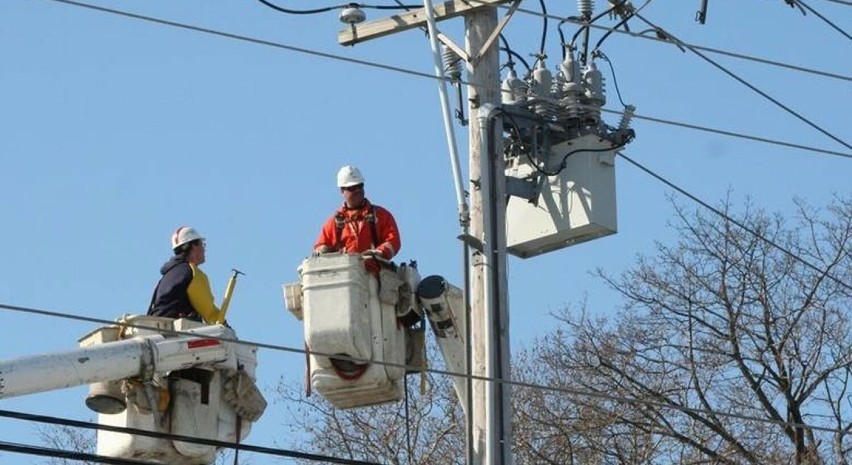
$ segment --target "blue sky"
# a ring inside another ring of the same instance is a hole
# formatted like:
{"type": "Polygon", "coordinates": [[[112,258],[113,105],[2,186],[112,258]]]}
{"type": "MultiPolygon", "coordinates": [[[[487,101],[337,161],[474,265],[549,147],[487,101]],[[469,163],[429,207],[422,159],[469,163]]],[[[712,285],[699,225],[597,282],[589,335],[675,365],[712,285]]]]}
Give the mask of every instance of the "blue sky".
{"type": "MultiPolygon", "coordinates": [[[[208,238],[208,261],[204,266],[219,301],[232,266],[245,272],[237,286],[228,319],[243,339],[301,347],[301,326],[284,310],[280,284],[296,280],[296,267],[308,253],[320,226],[340,201],[333,176],[341,164],[358,164],[367,178],[367,197],[393,211],[403,233],[401,260],[417,259],[422,275],[441,274],[460,285],[462,267],[453,187],[435,80],[145,22],[46,0],[5,0],[0,3],[0,275],[0,303],[112,319],[125,312],[144,313],[161,264],[169,257],[168,234],[179,225],[192,225],[208,238]]],[[[701,198],[715,204],[731,190],[735,203],[748,197],[769,211],[791,212],[793,196],[821,206],[835,193],[850,194],[852,160],[635,120],[636,139],[625,153],[701,198]]],[[[651,253],[654,241],[672,241],[670,189],[619,159],[617,168],[619,234],[528,260],[510,259],[510,305],[513,349],[517,350],[554,326],[550,313],[586,297],[591,310],[607,316],[618,309],[618,298],[588,273],[598,267],[616,274],[628,267],[639,253],[651,253]]],[[[614,64],[623,98],[645,115],[843,152],[852,152],[788,114],[692,54],[666,44],[615,34],[602,47],[614,64]]],[[[780,0],[710,0],[707,25],[694,22],[700,0],[653,0],[643,15],[685,41],[847,76],[852,75],[852,42],[812,14],[805,16],[780,0]]],[[[429,41],[417,30],[345,48],[337,45],[337,12],[302,17],[282,14],[253,1],[148,0],[144,2],[93,0],[93,4],[284,44],[431,73],[429,41]]],[[[712,58],[849,144],[851,82],[707,53],[712,58]]],[[[0,359],[71,348],[92,325],[0,310],[0,359]]],[[[0,401],[0,408],[86,419],[94,417],[83,406],[84,387],[0,401]]],[[[280,377],[300,383],[304,357],[283,352],[260,352],[259,385],[272,389],[280,377]]],[[[527,58],[539,45],[542,19],[519,12],[504,32],[514,50],[527,58]]],[[[260,445],[287,444],[284,408],[273,403],[247,442],[260,445]]],[[[806,3],[848,31],[852,28],[852,6],[826,0],[810,0],[806,3]]],[[[5,441],[38,443],[32,426],[0,418],[0,435],[5,441]]],[[[555,69],[560,51],[554,22],[547,37],[548,67],[555,69]]],[[[441,23],[442,30],[462,42],[461,19],[441,23]]],[[[548,4],[550,15],[576,15],[575,4],[548,4]]],[[[1,453],[3,464],[38,463],[35,457],[1,453]]],[[[601,66],[608,83],[609,109],[619,109],[608,67],[601,66]]],[[[466,169],[466,128],[456,127],[466,169]]],[[[326,5],[291,2],[281,4],[293,8],[326,5]]],[[[538,11],[538,3],[525,1],[522,8],[538,11]]],[[[369,9],[371,20],[387,14],[369,9]]]]}

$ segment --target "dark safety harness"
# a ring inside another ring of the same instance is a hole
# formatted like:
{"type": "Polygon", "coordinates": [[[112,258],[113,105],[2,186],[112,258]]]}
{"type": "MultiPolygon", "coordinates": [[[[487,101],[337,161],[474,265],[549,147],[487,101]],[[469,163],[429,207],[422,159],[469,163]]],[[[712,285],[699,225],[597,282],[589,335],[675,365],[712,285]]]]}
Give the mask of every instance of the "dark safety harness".
{"type": "MultiPolygon", "coordinates": [[[[339,211],[335,214],[336,237],[334,250],[339,252],[342,248],[342,235],[346,222],[354,222],[361,219],[360,215],[357,214],[350,218],[346,217],[343,212],[339,211]]],[[[378,245],[378,236],[376,222],[375,206],[371,204],[369,213],[367,213],[363,219],[366,220],[370,228],[372,242],[371,244],[371,248],[375,249],[378,245]]]]}

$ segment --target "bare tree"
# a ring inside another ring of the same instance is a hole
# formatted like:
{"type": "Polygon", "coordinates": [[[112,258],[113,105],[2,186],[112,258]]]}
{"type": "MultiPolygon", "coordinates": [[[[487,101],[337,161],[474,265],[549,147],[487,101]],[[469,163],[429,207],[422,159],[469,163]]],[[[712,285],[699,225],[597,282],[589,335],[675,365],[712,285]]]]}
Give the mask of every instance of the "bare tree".
{"type": "MultiPolygon", "coordinates": [[[[464,418],[449,377],[445,376],[428,374],[425,393],[420,391],[420,374],[408,375],[407,399],[402,402],[347,410],[335,409],[319,395],[306,397],[301,386],[297,387],[282,381],[276,390],[289,411],[291,420],[287,425],[293,434],[292,448],[303,451],[308,444],[311,453],[398,465],[421,464],[448,465],[461,465],[465,462],[464,418]]],[[[431,350],[431,358],[435,359],[436,351],[431,350]]]]}
{"type": "MultiPolygon", "coordinates": [[[[57,425],[59,426],[41,426],[37,427],[38,436],[43,443],[48,447],[59,450],[79,452],[91,454],[95,454],[96,448],[96,435],[94,430],[76,428],[57,425]]],[[[61,458],[49,458],[43,463],[53,465],[89,464],[94,465],[94,462],[83,461],[61,458]]]]}
{"type": "MultiPolygon", "coordinates": [[[[611,320],[593,319],[584,312],[562,311],[558,316],[564,328],[539,341],[529,355],[537,367],[514,372],[522,379],[560,388],[565,392],[517,390],[534,408],[520,409],[518,433],[524,453],[539,457],[538,463],[582,463],[843,464],[850,463],[852,408],[849,388],[852,347],[848,312],[852,299],[852,198],[836,198],[822,213],[800,202],[792,218],[768,214],[747,204],[738,220],[753,232],[746,231],[727,219],[677,208],[675,227],[681,236],[677,244],[658,244],[655,256],[641,259],[619,278],[597,273],[626,299],[624,310],[611,320]]],[[[730,203],[721,209],[732,216],[730,203]]]]}
{"type": "MultiPolygon", "coordinates": [[[[799,202],[791,215],[771,215],[748,204],[736,214],[728,201],[721,206],[723,213],[738,220],[677,207],[673,225],[680,237],[675,244],[657,244],[654,255],[639,258],[634,266],[617,278],[598,271],[598,275],[625,299],[623,310],[607,318],[589,316],[584,303],[556,314],[560,327],[515,356],[512,374],[522,384],[513,388],[515,460],[518,464],[621,465],[652,464],[851,464],[852,398],[851,393],[852,339],[848,312],[852,298],[852,198],[837,197],[821,212],[799,202]]],[[[297,435],[294,444],[310,443],[316,453],[396,464],[416,463],[463,464],[464,421],[448,379],[430,375],[430,389],[425,396],[409,395],[410,415],[406,421],[403,404],[344,411],[333,409],[319,397],[306,398],[298,390],[281,382],[279,392],[293,410],[291,429],[297,435]],[[408,455],[407,433],[412,439],[408,455]]]]}

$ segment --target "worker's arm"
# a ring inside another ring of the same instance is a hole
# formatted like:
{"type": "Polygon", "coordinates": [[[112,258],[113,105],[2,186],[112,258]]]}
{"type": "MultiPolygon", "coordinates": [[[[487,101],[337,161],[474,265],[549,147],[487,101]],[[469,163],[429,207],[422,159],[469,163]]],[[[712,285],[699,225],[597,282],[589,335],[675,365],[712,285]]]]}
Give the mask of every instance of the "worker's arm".
{"type": "Polygon", "coordinates": [[[389,260],[399,253],[401,246],[401,240],[398,228],[394,218],[389,211],[380,207],[376,207],[377,225],[377,232],[379,244],[375,248],[382,253],[383,257],[389,260]]]}
{"type": "Polygon", "coordinates": [[[193,277],[187,289],[187,294],[190,302],[195,310],[196,310],[206,323],[214,323],[218,321],[221,312],[215,304],[208,279],[205,273],[195,265],[190,265],[193,273],[193,277]]]}
{"type": "Polygon", "coordinates": [[[323,253],[332,251],[335,245],[336,237],[335,239],[336,229],[334,218],[333,215],[323,226],[314,245],[314,252],[319,252],[323,253]]]}

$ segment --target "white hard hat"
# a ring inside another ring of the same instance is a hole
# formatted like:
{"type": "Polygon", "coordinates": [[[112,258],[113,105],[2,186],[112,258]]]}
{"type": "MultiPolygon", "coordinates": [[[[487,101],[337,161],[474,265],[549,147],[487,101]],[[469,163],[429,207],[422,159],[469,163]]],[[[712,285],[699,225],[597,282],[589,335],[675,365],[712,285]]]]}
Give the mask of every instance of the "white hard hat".
{"type": "Polygon", "coordinates": [[[337,172],[337,183],[338,187],[347,187],[365,183],[365,179],[357,167],[350,165],[345,165],[337,172]]]}
{"type": "Polygon", "coordinates": [[[189,242],[196,240],[202,240],[204,239],[194,228],[186,226],[181,226],[174,231],[171,237],[171,241],[172,249],[175,249],[189,242]]]}

